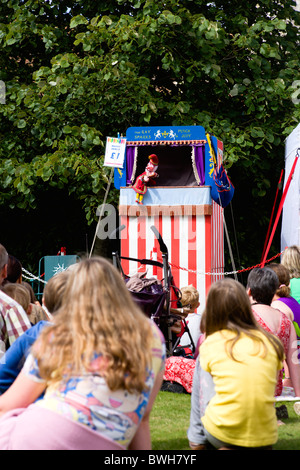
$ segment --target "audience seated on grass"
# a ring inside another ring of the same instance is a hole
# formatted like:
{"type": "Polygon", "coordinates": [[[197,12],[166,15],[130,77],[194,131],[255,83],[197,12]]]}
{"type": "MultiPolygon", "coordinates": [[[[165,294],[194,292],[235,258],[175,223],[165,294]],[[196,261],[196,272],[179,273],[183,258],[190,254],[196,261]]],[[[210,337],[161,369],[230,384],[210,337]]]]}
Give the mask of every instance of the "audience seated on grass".
{"type": "Polygon", "coordinates": [[[142,450],[151,448],[149,424],[149,416],[153,403],[161,385],[164,371],[165,351],[164,338],[155,323],[148,319],[133,300],[120,274],[109,261],[97,256],[80,262],[70,273],[61,307],[50,325],[43,329],[28,355],[23,368],[9,389],[0,396],[0,413],[4,413],[0,421],[0,450],[46,450],[125,449],[142,450]],[[43,397],[37,400],[43,392],[43,397]]]}

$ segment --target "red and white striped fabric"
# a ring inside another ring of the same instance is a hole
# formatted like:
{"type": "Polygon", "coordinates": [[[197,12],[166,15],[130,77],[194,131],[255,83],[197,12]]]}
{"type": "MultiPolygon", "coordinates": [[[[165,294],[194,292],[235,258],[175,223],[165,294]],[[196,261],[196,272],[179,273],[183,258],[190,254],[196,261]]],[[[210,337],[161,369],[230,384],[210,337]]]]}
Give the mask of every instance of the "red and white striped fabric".
{"type": "Polygon", "coordinates": [[[224,236],[223,213],[224,209],[213,201],[212,210],[213,208],[212,221],[212,227],[211,231],[212,245],[211,251],[212,255],[211,266],[212,273],[217,274],[213,276],[214,280],[222,279],[224,276],[224,236]]]}
{"type": "MultiPolygon", "coordinates": [[[[158,188],[158,193],[164,203],[147,205],[145,200],[144,207],[132,204],[131,188],[124,188],[123,191],[127,191],[126,199],[122,194],[120,201],[120,223],[126,227],[121,234],[121,256],[142,259],[155,259],[162,260],[159,244],[150,226],[155,226],[161,235],[168,249],[168,258],[174,279],[175,286],[179,288],[192,284],[200,293],[200,306],[197,312],[202,312],[204,308],[206,295],[212,282],[224,276],[224,263],[223,209],[213,201],[207,199],[207,187],[196,188],[198,192],[197,200],[200,204],[177,205],[169,204],[167,188],[158,188]],[[205,198],[199,197],[201,189],[206,191],[205,198]]],[[[122,266],[125,273],[131,276],[138,271],[143,272],[147,270],[147,276],[157,275],[157,279],[163,279],[163,273],[161,269],[149,265],[145,268],[134,261],[122,260],[122,266]]],[[[188,202],[194,202],[195,196],[188,202]]],[[[195,195],[195,188],[191,188],[195,195]]]]}

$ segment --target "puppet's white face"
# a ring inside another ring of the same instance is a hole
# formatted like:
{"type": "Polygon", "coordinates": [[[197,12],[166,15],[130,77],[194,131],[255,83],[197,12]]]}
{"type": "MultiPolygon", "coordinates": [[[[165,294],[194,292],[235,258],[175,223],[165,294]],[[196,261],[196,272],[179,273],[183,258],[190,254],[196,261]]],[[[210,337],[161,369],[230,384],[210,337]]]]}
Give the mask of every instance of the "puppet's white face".
{"type": "Polygon", "coordinates": [[[151,173],[156,171],[158,167],[159,166],[155,166],[152,162],[149,162],[146,167],[146,172],[151,173]]]}

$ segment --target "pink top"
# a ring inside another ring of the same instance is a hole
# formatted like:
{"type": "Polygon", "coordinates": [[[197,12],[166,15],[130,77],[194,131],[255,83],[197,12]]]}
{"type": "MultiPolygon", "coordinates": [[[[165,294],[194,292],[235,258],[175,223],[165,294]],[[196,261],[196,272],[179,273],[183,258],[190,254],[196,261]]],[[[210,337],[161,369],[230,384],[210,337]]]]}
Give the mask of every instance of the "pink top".
{"type": "MultiPolygon", "coordinates": [[[[291,328],[291,323],[287,316],[280,311],[280,322],[278,330],[275,332],[271,330],[265,322],[254,309],[252,309],[255,317],[257,321],[265,330],[279,338],[283,344],[284,348],[285,355],[287,356],[288,346],[290,336],[291,328]]],[[[280,396],[282,392],[282,386],[283,370],[281,370],[279,374],[278,380],[275,392],[275,396],[280,396]]]]}

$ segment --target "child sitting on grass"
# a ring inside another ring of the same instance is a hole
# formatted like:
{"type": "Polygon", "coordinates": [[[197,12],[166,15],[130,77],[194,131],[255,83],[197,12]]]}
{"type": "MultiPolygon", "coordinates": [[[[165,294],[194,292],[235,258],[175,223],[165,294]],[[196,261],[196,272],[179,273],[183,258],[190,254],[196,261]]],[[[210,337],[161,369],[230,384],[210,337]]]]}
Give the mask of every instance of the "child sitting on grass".
{"type": "Polygon", "coordinates": [[[182,317],[181,319],[176,321],[174,325],[171,327],[171,331],[177,335],[180,339],[179,346],[184,347],[190,345],[192,337],[193,346],[196,347],[200,334],[200,325],[201,315],[198,313],[196,311],[200,304],[199,299],[199,293],[193,285],[191,285],[181,288],[182,297],[180,302],[183,308],[175,309],[171,309],[171,314],[172,312],[182,317]],[[183,318],[187,325],[191,338],[188,333],[184,331],[183,318]]]}
{"type": "Polygon", "coordinates": [[[177,321],[171,329],[173,333],[178,334],[178,345],[173,347],[173,355],[167,358],[165,368],[163,390],[179,393],[186,392],[191,394],[193,377],[195,365],[195,358],[198,353],[197,346],[201,335],[200,326],[201,315],[194,311],[200,306],[199,297],[199,293],[192,284],[181,289],[182,295],[181,301],[182,309],[172,310],[179,314],[184,318],[177,321]],[[184,319],[186,323],[187,329],[185,328],[184,319]]]}
{"type": "Polygon", "coordinates": [[[6,283],[2,288],[3,292],[4,292],[10,297],[14,299],[18,304],[22,306],[26,314],[30,317],[31,309],[31,301],[29,292],[26,287],[19,283],[6,283]]]}
{"type": "Polygon", "coordinates": [[[211,445],[218,449],[259,448],[270,449],[277,440],[277,422],[274,401],[274,396],[278,372],[282,367],[284,352],[282,344],[279,339],[262,328],[255,320],[246,290],[242,284],[229,278],[213,283],[208,294],[203,320],[206,338],[200,347],[199,358],[201,368],[212,376],[215,393],[206,406],[204,416],[200,416],[206,438],[211,445]]]}

